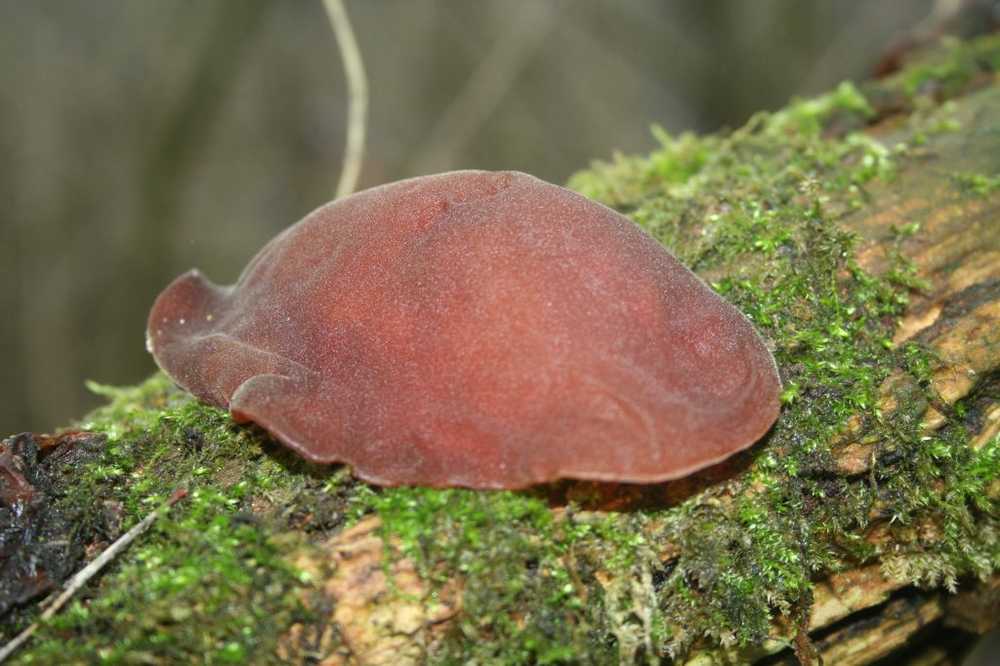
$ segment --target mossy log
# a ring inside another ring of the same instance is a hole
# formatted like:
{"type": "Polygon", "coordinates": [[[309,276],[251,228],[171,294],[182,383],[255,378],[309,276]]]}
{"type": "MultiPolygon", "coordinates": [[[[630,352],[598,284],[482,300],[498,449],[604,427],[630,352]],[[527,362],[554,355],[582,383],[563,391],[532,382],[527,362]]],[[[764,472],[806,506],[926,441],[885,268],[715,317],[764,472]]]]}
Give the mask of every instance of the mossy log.
{"type": "Polygon", "coordinates": [[[3,453],[4,502],[21,507],[3,516],[22,549],[6,568],[3,627],[8,636],[35,618],[44,593],[124,530],[182,485],[189,495],[15,657],[16,663],[191,662],[370,664],[443,663],[782,663],[793,660],[866,664],[921,642],[942,665],[997,619],[1000,538],[1000,38],[989,37],[921,55],[896,75],[757,116],[739,130],[704,137],[656,135],[662,145],[648,157],[619,157],[573,177],[570,186],[629,215],[751,317],[773,347],[783,377],[783,412],[771,433],[752,449],[688,479],[646,486],[565,482],[517,493],[372,487],[354,480],[346,469],[306,465],[253,427],[237,426],[221,411],[198,403],[158,375],[136,388],[97,387],[111,402],[76,425],[75,435],[8,438],[3,453]],[[961,629],[944,641],[945,625],[961,629]]]}

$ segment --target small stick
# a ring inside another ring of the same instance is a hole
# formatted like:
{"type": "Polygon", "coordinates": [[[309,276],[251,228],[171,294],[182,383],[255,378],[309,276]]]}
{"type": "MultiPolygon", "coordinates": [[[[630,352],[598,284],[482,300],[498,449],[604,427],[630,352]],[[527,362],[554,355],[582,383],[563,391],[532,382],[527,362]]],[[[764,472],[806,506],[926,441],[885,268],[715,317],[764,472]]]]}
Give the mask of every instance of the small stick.
{"type": "Polygon", "coordinates": [[[352,27],[342,0],[323,0],[340,51],[347,80],[349,96],[348,119],[345,150],[342,169],[335,196],[339,199],[352,193],[356,186],[360,173],[365,141],[368,100],[367,80],[360,51],[352,27]]]}
{"type": "Polygon", "coordinates": [[[4,661],[34,634],[43,622],[47,621],[59,611],[65,603],[109,562],[126,548],[133,541],[144,532],[161,516],[166,514],[171,507],[187,495],[187,489],[176,489],[167,501],[134,526],[67,582],[63,591],[46,609],[35,622],[23,631],[0,650],[0,664],[4,661]]]}

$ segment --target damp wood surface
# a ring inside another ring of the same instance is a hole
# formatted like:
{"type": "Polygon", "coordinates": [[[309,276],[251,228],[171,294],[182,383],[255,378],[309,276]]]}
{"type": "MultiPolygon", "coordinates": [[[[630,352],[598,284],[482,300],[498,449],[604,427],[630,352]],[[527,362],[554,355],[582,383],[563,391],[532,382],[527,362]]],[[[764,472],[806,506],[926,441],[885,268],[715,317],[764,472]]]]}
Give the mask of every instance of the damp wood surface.
{"type": "MultiPolygon", "coordinates": [[[[8,438],[0,461],[9,492],[2,499],[25,509],[8,527],[23,536],[28,515],[78,568],[183,484],[190,494],[17,654],[12,663],[179,663],[498,664],[795,663],[867,664],[904,654],[920,643],[943,664],[955,663],[961,643],[989,630],[998,615],[1000,425],[1000,37],[935,46],[886,79],[850,85],[751,119],[744,128],[705,137],[656,135],[661,145],[647,156],[619,156],[575,175],[569,186],[628,215],[751,318],[775,352],[784,385],[782,414],[769,435],[749,450],[686,479],[648,485],[564,482],[513,492],[374,487],[359,481],[341,467],[306,464],[252,426],[239,426],[220,410],[199,404],[159,374],[137,387],[93,387],[110,401],[59,438],[8,438]]],[[[12,565],[3,582],[20,590],[0,620],[7,638],[38,615],[40,602],[72,571],[39,555],[34,570],[12,565]]]]}

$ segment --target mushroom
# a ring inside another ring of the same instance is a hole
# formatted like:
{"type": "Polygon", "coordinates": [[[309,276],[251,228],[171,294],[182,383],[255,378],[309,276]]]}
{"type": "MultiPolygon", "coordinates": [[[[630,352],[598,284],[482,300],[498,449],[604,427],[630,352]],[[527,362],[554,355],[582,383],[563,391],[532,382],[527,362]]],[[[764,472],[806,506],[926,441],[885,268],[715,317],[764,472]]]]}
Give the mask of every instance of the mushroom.
{"type": "Polygon", "coordinates": [[[677,478],[716,463],[756,442],[771,426],[779,411],[780,382],[773,357],[748,320],[627,218],[568,190],[517,172],[459,171],[392,182],[325,205],[274,238],[251,261],[233,286],[215,286],[195,270],[180,276],[159,295],[149,316],[147,341],[157,363],[177,384],[208,403],[229,409],[236,421],[257,423],[304,458],[319,463],[348,462],[357,476],[376,484],[516,488],[563,478],[649,483],[677,478]]]}

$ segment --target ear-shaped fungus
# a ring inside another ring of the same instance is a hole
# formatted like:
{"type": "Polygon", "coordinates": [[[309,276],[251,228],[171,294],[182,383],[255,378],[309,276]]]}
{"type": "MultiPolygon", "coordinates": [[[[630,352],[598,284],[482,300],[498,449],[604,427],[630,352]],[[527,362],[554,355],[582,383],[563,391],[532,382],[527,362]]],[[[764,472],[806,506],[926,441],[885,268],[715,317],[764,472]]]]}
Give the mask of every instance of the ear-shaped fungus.
{"type": "Polygon", "coordinates": [[[158,364],[181,386],[209,403],[229,409],[237,421],[254,421],[310,461],[350,463],[358,477],[381,484],[515,488],[565,477],[609,481],[653,482],[681,477],[748,447],[766,432],[778,415],[780,383],[772,356],[747,319],[626,218],[575,193],[524,174],[463,171],[412,179],[377,187],[323,206],[266,244],[232,287],[215,286],[194,270],[178,278],[157,298],[148,322],[148,344],[158,364]]]}

